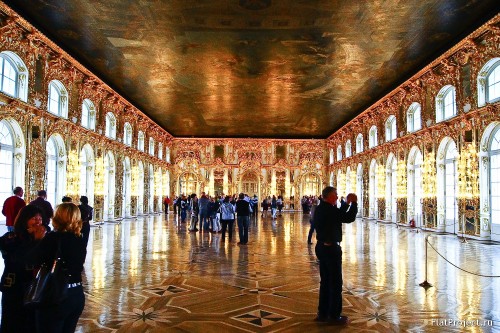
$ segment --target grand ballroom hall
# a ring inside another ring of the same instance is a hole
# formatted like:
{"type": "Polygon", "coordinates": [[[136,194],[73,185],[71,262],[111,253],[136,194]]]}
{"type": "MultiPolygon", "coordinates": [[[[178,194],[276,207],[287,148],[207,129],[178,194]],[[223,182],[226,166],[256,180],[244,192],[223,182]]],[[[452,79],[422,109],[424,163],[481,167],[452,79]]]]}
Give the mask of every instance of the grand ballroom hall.
{"type": "MultiPolygon", "coordinates": [[[[81,332],[500,332],[500,267],[493,264],[500,256],[500,2],[496,0],[298,0],[1,0],[0,5],[0,202],[7,200],[16,186],[23,187],[26,204],[35,199],[39,190],[47,191],[47,200],[55,208],[65,195],[76,203],[85,195],[94,211],[83,274],[85,306],[75,331],[81,332]],[[343,315],[350,317],[347,325],[335,326],[317,320],[320,268],[315,252],[316,236],[308,243],[311,215],[308,205],[327,186],[334,186],[341,197],[356,192],[358,200],[357,219],[342,226],[343,315]],[[258,210],[250,219],[248,244],[239,244],[237,224],[231,242],[215,231],[190,232],[190,215],[184,224],[172,205],[175,197],[194,194],[217,198],[242,193],[256,198],[258,210]],[[263,212],[262,201],[271,196],[283,197],[283,212],[275,217],[263,212]]],[[[7,232],[6,218],[0,214],[0,234],[7,232]]]]}

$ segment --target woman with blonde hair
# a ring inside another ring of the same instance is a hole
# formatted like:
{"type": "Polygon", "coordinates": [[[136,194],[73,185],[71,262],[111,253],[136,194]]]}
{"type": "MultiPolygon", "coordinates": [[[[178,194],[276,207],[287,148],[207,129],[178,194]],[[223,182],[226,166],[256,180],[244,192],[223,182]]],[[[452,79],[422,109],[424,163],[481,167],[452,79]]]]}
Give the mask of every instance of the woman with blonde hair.
{"type": "Polygon", "coordinates": [[[56,208],[52,223],[54,227],[54,231],[46,235],[40,243],[36,255],[38,263],[51,265],[59,250],[59,256],[63,262],[68,274],[68,285],[67,296],[60,304],[54,305],[45,305],[37,309],[36,314],[36,320],[37,332],[63,333],[70,332],[74,332],[80,316],[84,308],[85,301],[82,284],[82,274],[86,251],[84,241],[81,235],[82,222],[79,207],[72,203],[62,203],[56,208]]]}

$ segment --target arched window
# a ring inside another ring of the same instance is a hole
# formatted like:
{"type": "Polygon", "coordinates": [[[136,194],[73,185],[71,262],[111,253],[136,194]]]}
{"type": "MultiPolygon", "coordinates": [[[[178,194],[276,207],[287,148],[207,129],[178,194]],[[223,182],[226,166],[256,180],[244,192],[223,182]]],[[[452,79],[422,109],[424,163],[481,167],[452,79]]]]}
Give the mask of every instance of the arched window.
{"type": "Polygon", "coordinates": [[[110,221],[114,220],[115,216],[115,195],[116,187],[115,189],[116,179],[116,167],[115,158],[112,152],[108,151],[105,156],[104,161],[104,221],[110,221]]]}
{"type": "Polygon", "coordinates": [[[436,97],[436,122],[440,122],[451,118],[457,115],[456,100],[456,94],[455,87],[451,86],[452,85],[447,85],[440,90],[436,97]]]}
{"type": "Polygon", "coordinates": [[[386,141],[387,142],[391,141],[397,138],[396,123],[396,117],[393,115],[391,115],[386,121],[385,125],[385,129],[386,141]]]}
{"type": "Polygon", "coordinates": [[[337,161],[341,161],[342,159],[342,148],[340,144],[337,148],[337,161]]]}
{"type": "Polygon", "coordinates": [[[345,148],[345,157],[347,158],[352,156],[352,151],[351,142],[349,139],[346,143],[345,148]]]}
{"type": "Polygon", "coordinates": [[[166,149],[166,157],[165,155],[166,159],[166,162],[169,163],[170,163],[171,160],[170,155],[170,149],[168,146],[166,149]]]}
{"type": "Polygon", "coordinates": [[[378,184],[377,169],[377,164],[374,158],[371,162],[369,172],[369,197],[368,195],[369,203],[369,216],[372,218],[378,218],[378,205],[377,201],[378,193],[378,189],[377,182],[378,184]]]}
{"type": "Polygon", "coordinates": [[[163,145],[164,144],[160,143],[158,145],[158,158],[161,159],[163,158],[163,145]]]}
{"type": "Polygon", "coordinates": [[[124,126],[124,134],[123,143],[128,146],[131,146],[132,144],[132,125],[131,127],[130,123],[126,122],[124,126]]]}
{"type": "Polygon", "coordinates": [[[479,107],[483,106],[487,103],[492,103],[497,102],[500,98],[500,58],[493,58],[488,61],[483,67],[479,73],[477,78],[478,92],[478,105],[479,107]]]}
{"type": "Polygon", "coordinates": [[[386,166],[386,219],[389,219],[396,223],[397,219],[397,161],[396,157],[391,153],[388,158],[386,166]]]}
{"type": "Polygon", "coordinates": [[[369,133],[369,148],[371,148],[376,147],[378,143],[377,136],[377,128],[375,125],[371,127],[369,133]]]}
{"type": "Polygon", "coordinates": [[[358,195],[358,216],[364,216],[363,210],[363,190],[364,192],[363,183],[363,167],[361,163],[359,163],[357,168],[356,179],[356,192],[358,195]]]}
{"type": "Polygon", "coordinates": [[[54,80],[49,83],[49,86],[48,111],[53,114],[63,118],[67,118],[68,114],[68,94],[66,89],[62,83],[58,80],[54,80]]]}
{"type": "MultiPolygon", "coordinates": [[[[12,119],[8,118],[0,121],[0,204],[3,204],[6,198],[12,195],[13,188],[17,186],[23,186],[24,182],[25,158],[25,144],[23,131],[18,123],[12,119]]],[[[0,214],[0,219],[4,219],[4,216],[0,214]]]]}
{"type": "Polygon", "coordinates": [[[332,164],[334,163],[334,151],[331,147],[330,152],[329,163],[332,164]]]}
{"type": "Polygon", "coordinates": [[[302,195],[319,195],[321,190],[320,188],[321,184],[320,183],[320,179],[316,174],[312,173],[307,173],[309,174],[304,175],[302,182],[302,195]]]}
{"type": "Polygon", "coordinates": [[[87,143],[82,149],[79,156],[80,162],[80,183],[79,190],[81,195],[87,196],[89,200],[89,205],[93,206],[94,194],[94,156],[92,147],[87,143]]]}
{"type": "Polygon", "coordinates": [[[152,164],[150,164],[149,167],[149,195],[148,206],[149,204],[148,210],[150,213],[154,212],[154,205],[155,185],[155,179],[154,168],[152,164]]]}
{"type": "Polygon", "coordinates": [[[14,136],[10,127],[6,121],[1,121],[0,124],[0,193],[0,202],[2,206],[6,199],[12,195],[12,191],[15,186],[14,183],[14,136]]]}
{"type": "Polygon", "coordinates": [[[421,202],[423,193],[422,184],[422,172],[423,156],[418,147],[413,147],[410,151],[408,159],[407,176],[408,209],[408,218],[409,220],[413,218],[417,222],[417,225],[421,225],[422,217],[422,206],[421,202]]]}
{"type": "Polygon", "coordinates": [[[106,137],[113,139],[116,139],[116,119],[113,113],[109,112],[106,114],[105,127],[105,133],[106,137]]]}
{"type": "Polygon", "coordinates": [[[500,224],[500,205],[494,203],[500,203],[500,126],[498,126],[491,140],[489,149],[490,159],[490,168],[489,172],[490,180],[490,196],[491,218],[492,223],[500,224]]]}
{"type": "Polygon", "coordinates": [[[82,127],[92,130],[95,130],[95,119],[96,113],[94,105],[89,99],[84,99],[83,103],[82,104],[82,116],[81,123],[82,127]]]}
{"type": "Polygon", "coordinates": [[[151,136],[149,139],[149,153],[150,155],[154,155],[155,145],[154,140],[151,136]]]}
{"type": "Polygon", "coordinates": [[[440,218],[439,225],[444,226],[444,231],[455,234],[459,232],[458,219],[457,197],[458,191],[458,172],[457,167],[458,151],[455,143],[450,137],[444,138],[439,147],[436,161],[438,165],[437,171],[438,191],[438,218],[440,218]]]}
{"type": "Polygon", "coordinates": [[[63,195],[65,195],[64,191],[66,167],[66,152],[63,140],[59,135],[52,135],[47,142],[46,149],[47,156],[46,161],[46,182],[47,200],[51,203],[53,207],[57,206],[61,201],[63,195]]]}
{"type": "Polygon", "coordinates": [[[415,103],[412,103],[407,112],[407,122],[408,132],[413,132],[417,131],[421,129],[421,107],[419,103],[413,102],[415,103]]]}
{"type": "Polygon", "coordinates": [[[137,202],[137,210],[138,214],[143,214],[144,212],[144,165],[142,161],[139,161],[138,166],[138,178],[137,187],[138,185],[137,191],[138,195],[137,202]]]}
{"type": "Polygon", "coordinates": [[[14,53],[10,51],[4,51],[0,53],[0,91],[15,98],[18,98],[24,101],[27,101],[28,84],[28,73],[27,68],[23,61],[14,53]]]}
{"type": "Polygon", "coordinates": [[[356,141],[356,153],[360,153],[363,152],[363,136],[360,132],[357,136],[356,141]]]}
{"type": "Polygon", "coordinates": [[[122,206],[122,217],[127,218],[131,217],[132,208],[131,204],[132,184],[132,171],[130,159],[129,157],[125,157],[123,161],[123,166],[122,195],[123,199],[122,206]]]}
{"type": "Polygon", "coordinates": [[[144,133],[141,131],[139,131],[138,134],[138,142],[137,149],[144,152],[145,146],[145,140],[144,133]]]}

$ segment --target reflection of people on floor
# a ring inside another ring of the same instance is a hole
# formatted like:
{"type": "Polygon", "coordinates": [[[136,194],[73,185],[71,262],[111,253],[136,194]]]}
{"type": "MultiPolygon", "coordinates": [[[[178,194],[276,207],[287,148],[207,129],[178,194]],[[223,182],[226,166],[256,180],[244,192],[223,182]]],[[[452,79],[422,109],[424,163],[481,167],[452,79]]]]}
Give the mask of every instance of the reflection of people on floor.
{"type": "Polygon", "coordinates": [[[315,320],[322,322],[328,322],[338,325],[342,325],[347,324],[348,317],[341,315],[342,311],[342,250],[340,244],[342,240],[342,223],[350,223],[355,220],[357,213],[357,196],[350,192],[344,205],[337,207],[338,196],[335,188],[328,186],[323,190],[322,195],[323,199],[316,209],[314,222],[317,234],[317,242],[315,251],[320,263],[320,279],[321,277],[319,296],[318,314],[315,320]]]}

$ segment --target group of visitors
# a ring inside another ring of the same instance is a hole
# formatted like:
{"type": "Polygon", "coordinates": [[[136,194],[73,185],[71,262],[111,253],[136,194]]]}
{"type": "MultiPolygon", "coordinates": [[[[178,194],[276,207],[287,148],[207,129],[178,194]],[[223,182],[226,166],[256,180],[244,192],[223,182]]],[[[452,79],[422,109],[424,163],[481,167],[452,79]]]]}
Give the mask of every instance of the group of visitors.
{"type": "Polygon", "coordinates": [[[222,233],[222,242],[225,242],[226,231],[230,242],[233,238],[234,222],[237,221],[238,231],[240,238],[238,245],[246,245],[248,242],[248,231],[250,218],[257,216],[258,206],[258,199],[256,195],[251,198],[248,194],[240,193],[239,195],[211,197],[202,191],[200,199],[195,193],[188,196],[182,195],[178,197],[174,197],[173,204],[174,214],[180,214],[180,223],[186,223],[189,215],[190,218],[189,232],[201,232],[222,233]]]}
{"type": "Polygon", "coordinates": [[[270,207],[271,210],[271,216],[273,220],[277,218],[277,216],[282,216],[282,211],[284,207],[284,201],[282,196],[277,197],[273,194],[272,198],[269,196],[263,200],[261,204],[262,210],[262,217],[266,218],[270,207]]]}
{"type": "Polygon", "coordinates": [[[85,299],[82,284],[82,273],[86,255],[86,248],[90,231],[90,221],[93,217],[93,208],[88,205],[88,197],[81,196],[79,206],[72,203],[70,197],[65,197],[62,203],[58,205],[54,211],[52,205],[47,200],[47,194],[45,190],[38,191],[38,197],[27,205],[23,198],[24,193],[22,187],[15,187],[13,195],[4,202],[2,212],[6,219],[8,232],[0,237],[0,248],[5,266],[0,282],[0,290],[2,294],[2,312],[0,332],[48,332],[52,333],[65,332],[74,332],[80,316],[84,309],[85,299]],[[42,302],[39,306],[33,307],[26,306],[24,302],[25,295],[37,272],[44,265],[51,268],[57,255],[62,261],[66,272],[67,285],[65,297],[57,303],[42,302]]]}

